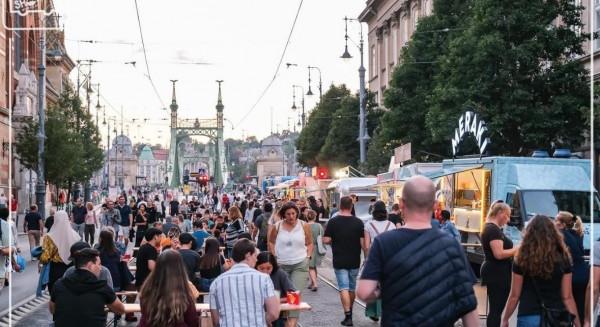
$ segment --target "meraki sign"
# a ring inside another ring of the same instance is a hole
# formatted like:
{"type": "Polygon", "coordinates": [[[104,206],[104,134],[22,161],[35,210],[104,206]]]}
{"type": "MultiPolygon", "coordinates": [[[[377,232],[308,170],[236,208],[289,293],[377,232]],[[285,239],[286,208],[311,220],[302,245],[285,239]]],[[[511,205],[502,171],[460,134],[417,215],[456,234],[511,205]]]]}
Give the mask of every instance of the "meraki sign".
{"type": "Polygon", "coordinates": [[[455,130],[454,138],[452,140],[452,148],[453,156],[456,156],[460,144],[466,134],[472,134],[475,138],[481,155],[483,155],[486,151],[491,142],[488,136],[488,130],[484,121],[475,113],[471,111],[467,111],[462,115],[461,115],[458,121],[458,126],[455,130]]]}

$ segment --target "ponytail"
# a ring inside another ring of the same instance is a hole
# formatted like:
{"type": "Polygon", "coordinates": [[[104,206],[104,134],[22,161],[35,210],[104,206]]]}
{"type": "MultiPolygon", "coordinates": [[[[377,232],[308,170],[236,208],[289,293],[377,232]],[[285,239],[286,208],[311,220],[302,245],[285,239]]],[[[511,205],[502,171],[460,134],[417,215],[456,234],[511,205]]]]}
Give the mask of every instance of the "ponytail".
{"type": "Polygon", "coordinates": [[[583,224],[581,218],[578,216],[576,216],[569,212],[565,211],[559,211],[559,212],[556,217],[557,220],[566,226],[567,229],[571,229],[576,232],[576,234],[580,236],[580,237],[583,236],[584,232],[583,224]]]}

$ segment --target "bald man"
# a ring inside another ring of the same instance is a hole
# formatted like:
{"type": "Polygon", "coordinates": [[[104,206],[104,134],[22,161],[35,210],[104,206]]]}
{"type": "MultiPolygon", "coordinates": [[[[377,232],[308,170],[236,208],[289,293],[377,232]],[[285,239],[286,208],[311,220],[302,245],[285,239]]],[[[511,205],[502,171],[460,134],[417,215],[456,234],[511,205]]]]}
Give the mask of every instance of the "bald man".
{"type": "Polygon", "coordinates": [[[431,226],[431,218],[435,202],[435,186],[430,180],[422,176],[414,176],[405,183],[400,204],[403,213],[405,225],[394,231],[382,234],[375,238],[357,287],[357,298],[369,303],[382,298],[382,326],[453,326],[454,322],[461,318],[465,327],[478,326],[477,303],[473,288],[476,280],[460,244],[447,233],[431,226]]]}

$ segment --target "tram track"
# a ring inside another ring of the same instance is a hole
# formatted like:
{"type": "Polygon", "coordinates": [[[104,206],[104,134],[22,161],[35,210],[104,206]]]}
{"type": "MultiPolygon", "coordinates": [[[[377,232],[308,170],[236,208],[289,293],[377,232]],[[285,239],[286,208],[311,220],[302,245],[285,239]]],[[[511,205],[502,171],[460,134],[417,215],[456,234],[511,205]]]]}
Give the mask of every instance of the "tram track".
{"type": "Polygon", "coordinates": [[[8,309],[0,312],[0,327],[11,326],[15,326],[18,322],[31,313],[39,309],[42,305],[47,304],[50,299],[50,295],[46,293],[40,297],[34,295],[27,298],[12,306],[12,310],[8,309]]]}

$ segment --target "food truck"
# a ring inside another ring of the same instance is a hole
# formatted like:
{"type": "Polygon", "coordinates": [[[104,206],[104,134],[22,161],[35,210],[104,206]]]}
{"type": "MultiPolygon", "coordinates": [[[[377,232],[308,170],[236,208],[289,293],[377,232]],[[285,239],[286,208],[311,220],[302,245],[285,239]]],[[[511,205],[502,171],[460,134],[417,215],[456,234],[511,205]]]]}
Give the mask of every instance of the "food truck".
{"type": "MultiPolygon", "coordinates": [[[[437,190],[436,197],[453,216],[457,229],[461,232],[463,244],[480,244],[479,236],[485,223],[485,219],[491,203],[497,200],[502,200],[512,208],[510,222],[504,229],[505,234],[516,243],[520,242],[523,229],[534,216],[540,214],[554,218],[560,210],[568,211],[580,217],[585,225],[584,247],[589,250],[590,246],[590,224],[600,222],[599,217],[592,222],[591,201],[593,201],[593,215],[598,217],[598,197],[596,193],[591,193],[590,177],[590,161],[586,159],[518,157],[481,157],[483,158],[451,159],[443,161],[441,170],[425,175],[436,181],[437,190]]],[[[470,261],[481,263],[483,259],[483,253],[479,246],[466,246],[470,261]]]]}
{"type": "Polygon", "coordinates": [[[463,245],[471,262],[478,264],[483,261],[483,252],[481,248],[480,237],[490,205],[493,201],[502,200],[512,208],[510,221],[503,232],[517,244],[521,241],[524,228],[535,215],[544,215],[554,218],[559,211],[568,211],[581,218],[585,226],[584,239],[584,248],[589,251],[592,239],[597,239],[600,234],[599,201],[597,193],[591,185],[591,160],[575,158],[568,149],[556,149],[552,157],[545,151],[535,151],[531,157],[517,157],[489,156],[490,141],[485,122],[473,111],[466,111],[459,119],[452,141],[452,151],[454,159],[443,160],[441,170],[424,174],[435,182],[437,188],[436,197],[445,209],[450,211],[457,228],[461,233],[463,245]],[[471,135],[479,148],[479,155],[456,159],[460,144],[466,135],[471,135]],[[590,224],[594,224],[595,235],[590,235],[590,224]]]}
{"type": "MultiPolygon", "coordinates": [[[[339,207],[341,197],[355,194],[358,200],[355,204],[355,213],[357,217],[364,221],[368,220],[371,217],[368,211],[370,200],[377,197],[377,193],[373,188],[377,181],[377,178],[371,177],[349,177],[335,180],[329,184],[326,190],[326,195],[328,207],[330,212],[334,203],[339,207]]],[[[327,219],[323,219],[323,221],[327,221],[327,219]]]]}
{"type": "Polygon", "coordinates": [[[401,167],[393,168],[388,172],[377,175],[377,182],[374,186],[374,188],[377,192],[377,198],[385,203],[389,210],[394,203],[398,203],[401,196],[403,186],[406,180],[411,177],[417,175],[425,175],[425,174],[440,170],[442,165],[441,163],[413,163],[401,167]]]}

